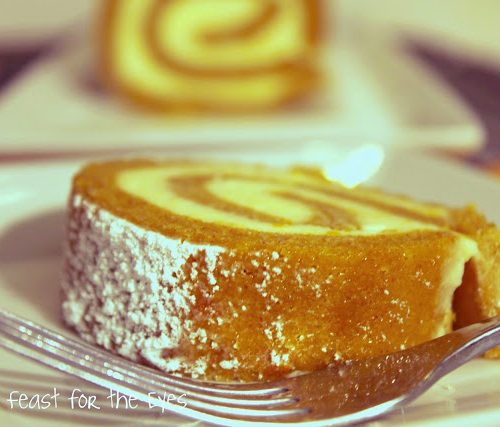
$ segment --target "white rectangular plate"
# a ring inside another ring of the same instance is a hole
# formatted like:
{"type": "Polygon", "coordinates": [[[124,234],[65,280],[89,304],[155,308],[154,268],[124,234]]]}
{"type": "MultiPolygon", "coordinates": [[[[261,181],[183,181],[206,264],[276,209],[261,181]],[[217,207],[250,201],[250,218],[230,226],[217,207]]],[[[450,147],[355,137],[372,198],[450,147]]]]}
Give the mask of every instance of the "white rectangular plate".
{"type": "Polygon", "coordinates": [[[337,141],[367,141],[403,145],[430,146],[470,152],[479,148],[483,140],[483,131],[478,121],[452,90],[413,59],[391,39],[371,34],[359,35],[350,39],[341,35],[339,40],[325,48],[325,69],[328,80],[322,93],[308,104],[286,111],[250,116],[224,116],[216,115],[182,116],[177,115],[151,116],[125,107],[106,93],[92,88],[93,55],[85,37],[68,43],[65,49],[38,62],[19,77],[0,99],[0,152],[21,152],[124,150],[141,147],[180,146],[190,143],[209,145],[224,143],[234,144],[285,141],[289,143],[317,138],[333,138],[337,141]]]}
{"type": "MultiPolygon", "coordinates": [[[[72,174],[78,169],[79,163],[59,163],[4,167],[0,171],[0,306],[66,334],[73,334],[61,324],[59,292],[60,248],[63,239],[64,211],[72,174]]],[[[281,164],[301,161],[330,167],[348,180],[366,179],[368,183],[423,199],[454,205],[473,202],[493,220],[500,224],[500,184],[463,167],[411,152],[374,146],[334,148],[303,146],[293,154],[278,151],[265,156],[257,152],[243,154],[226,150],[223,156],[281,164]]],[[[473,425],[477,427],[497,426],[500,418],[500,361],[478,359],[473,361],[446,377],[405,410],[372,424],[374,426],[406,425],[424,427],[473,425]]],[[[4,410],[0,412],[0,425],[19,426],[31,426],[35,420],[37,426],[83,426],[89,423],[130,425],[158,423],[165,426],[194,425],[191,421],[167,414],[159,417],[150,410],[145,409],[137,415],[129,411],[106,410],[96,411],[80,411],[61,408],[53,411],[10,410],[6,400],[12,390],[47,393],[55,386],[65,396],[77,387],[89,393],[98,393],[96,388],[0,349],[0,405],[4,410]]],[[[100,391],[102,405],[106,406],[105,391],[100,391]]],[[[206,153],[198,152],[197,157],[205,157],[206,153]]]]}

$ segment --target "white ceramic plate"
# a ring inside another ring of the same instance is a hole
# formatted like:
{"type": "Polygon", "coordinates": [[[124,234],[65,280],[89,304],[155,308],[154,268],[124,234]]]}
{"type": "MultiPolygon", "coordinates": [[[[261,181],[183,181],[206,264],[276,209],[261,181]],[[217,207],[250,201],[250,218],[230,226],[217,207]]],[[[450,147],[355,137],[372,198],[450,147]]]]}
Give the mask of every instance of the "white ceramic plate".
{"type": "MultiPolygon", "coordinates": [[[[59,308],[59,291],[60,247],[63,237],[64,207],[70,184],[70,178],[79,165],[75,163],[61,163],[43,164],[34,163],[26,166],[3,167],[0,172],[0,302],[1,307],[70,335],[61,323],[59,308]]],[[[387,189],[442,203],[459,204],[473,202],[493,220],[500,224],[500,184],[465,168],[410,152],[371,146],[329,149],[321,147],[304,146],[293,153],[275,152],[266,157],[259,153],[225,152],[224,156],[275,163],[284,163],[302,161],[330,166],[332,171],[348,182],[364,180],[387,189]]],[[[130,425],[160,423],[165,426],[192,425],[195,423],[169,415],[160,416],[145,407],[140,413],[112,409],[106,404],[106,392],[0,349],[0,408],[0,425],[21,426],[59,426],[99,424],[130,425]],[[55,386],[61,394],[59,409],[38,410],[10,410],[7,401],[10,392],[17,390],[29,394],[50,392],[55,386]],[[88,394],[99,394],[101,411],[70,410],[64,401],[76,387],[88,394]]],[[[442,380],[404,411],[371,424],[380,427],[394,425],[421,426],[468,426],[473,423],[475,427],[497,426],[500,419],[500,362],[479,359],[471,362],[442,380]]]]}
{"type": "Polygon", "coordinates": [[[222,116],[181,117],[174,115],[159,117],[150,116],[128,109],[105,93],[92,89],[90,68],[93,60],[90,44],[85,42],[85,36],[67,44],[66,49],[35,64],[16,80],[0,98],[0,152],[21,152],[123,150],[140,147],[181,146],[187,143],[207,145],[225,143],[283,141],[292,142],[315,138],[333,138],[337,141],[374,141],[378,143],[439,147],[460,151],[471,151],[479,148],[483,140],[483,131],[477,120],[451,89],[411,58],[391,39],[377,37],[377,34],[348,34],[343,38],[341,30],[338,41],[325,49],[325,68],[329,79],[322,94],[308,104],[290,111],[249,117],[222,116]]]}

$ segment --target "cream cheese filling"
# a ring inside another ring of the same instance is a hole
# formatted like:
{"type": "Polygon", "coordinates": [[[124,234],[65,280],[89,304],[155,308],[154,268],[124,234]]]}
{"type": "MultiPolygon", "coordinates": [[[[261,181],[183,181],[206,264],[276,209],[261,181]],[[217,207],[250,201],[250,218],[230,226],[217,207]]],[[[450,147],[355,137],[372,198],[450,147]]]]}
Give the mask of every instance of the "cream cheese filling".
{"type": "Polygon", "coordinates": [[[435,337],[441,336],[449,332],[454,319],[454,315],[452,309],[452,305],[453,295],[456,290],[462,283],[465,266],[465,264],[473,258],[479,256],[479,250],[476,242],[466,237],[459,235],[454,246],[451,247],[449,256],[443,264],[441,284],[439,287],[440,293],[437,298],[437,303],[436,310],[442,313],[446,316],[446,320],[440,324],[436,323],[437,327],[435,333],[435,337]]]}
{"type": "Polygon", "coordinates": [[[367,203],[325,193],[321,190],[328,189],[328,184],[318,186],[318,180],[304,174],[246,166],[244,171],[234,165],[227,164],[211,165],[189,165],[163,167],[157,166],[125,170],[117,176],[117,186],[129,194],[175,214],[203,222],[256,231],[285,234],[338,235],[371,235],[383,232],[407,232],[421,230],[438,230],[437,226],[383,209],[367,203]],[[209,175],[210,179],[204,187],[213,197],[240,207],[281,218],[286,224],[278,224],[255,219],[242,214],[216,208],[176,193],[172,187],[171,181],[179,177],[201,176],[209,175]],[[331,227],[309,223],[317,212],[314,205],[318,203],[346,211],[356,219],[360,228],[353,230],[341,230],[331,227]],[[283,197],[284,192],[293,197],[283,197]],[[305,197],[310,203],[304,202],[305,197]],[[294,194],[298,200],[293,199],[294,194]]]}

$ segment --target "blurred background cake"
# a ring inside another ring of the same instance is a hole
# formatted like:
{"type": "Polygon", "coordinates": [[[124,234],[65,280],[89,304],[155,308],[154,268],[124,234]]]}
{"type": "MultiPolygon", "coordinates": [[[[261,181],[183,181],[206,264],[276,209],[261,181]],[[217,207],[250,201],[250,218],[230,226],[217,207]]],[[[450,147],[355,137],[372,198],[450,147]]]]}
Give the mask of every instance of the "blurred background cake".
{"type": "Polygon", "coordinates": [[[233,0],[226,1],[170,0],[106,0],[101,10],[100,36],[99,41],[100,65],[109,88],[132,102],[157,110],[200,109],[233,111],[269,109],[302,99],[317,89],[319,78],[319,46],[322,30],[322,10],[328,3],[321,0],[233,0]]]}

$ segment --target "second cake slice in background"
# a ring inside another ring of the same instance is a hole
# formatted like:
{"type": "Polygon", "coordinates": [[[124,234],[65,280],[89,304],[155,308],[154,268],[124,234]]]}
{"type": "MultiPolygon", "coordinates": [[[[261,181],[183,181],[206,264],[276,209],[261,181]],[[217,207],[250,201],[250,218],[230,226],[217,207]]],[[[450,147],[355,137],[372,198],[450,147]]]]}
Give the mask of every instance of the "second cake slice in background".
{"type": "Polygon", "coordinates": [[[212,110],[230,112],[267,110],[309,97],[319,88],[319,48],[327,4],[324,0],[257,0],[205,1],[179,0],[162,1],[156,0],[112,0],[105,2],[101,27],[100,47],[103,75],[110,89],[131,102],[157,111],[186,110],[212,110]]]}

